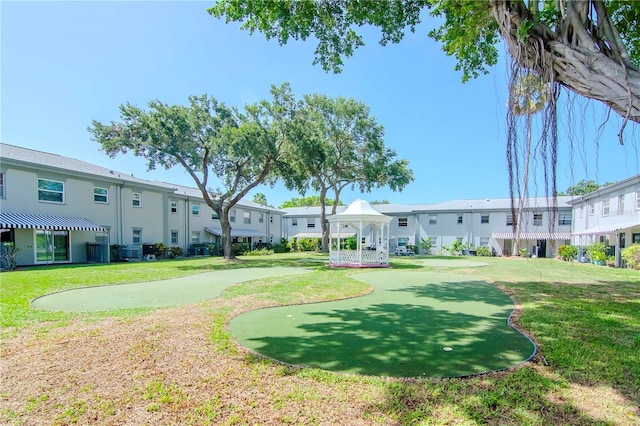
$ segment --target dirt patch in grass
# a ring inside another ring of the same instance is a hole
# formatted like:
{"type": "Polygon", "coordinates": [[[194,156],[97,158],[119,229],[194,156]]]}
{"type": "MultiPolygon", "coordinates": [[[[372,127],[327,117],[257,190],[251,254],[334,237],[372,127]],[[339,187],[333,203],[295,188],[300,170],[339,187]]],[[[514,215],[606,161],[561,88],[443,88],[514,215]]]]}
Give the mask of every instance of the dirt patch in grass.
{"type": "MultiPolygon", "coordinates": [[[[229,351],[218,350],[211,336],[213,304],[198,304],[157,311],[149,315],[131,320],[112,319],[90,324],[78,323],[40,335],[41,328],[24,329],[17,338],[3,342],[0,394],[2,399],[2,421],[18,424],[64,424],[76,422],[83,424],[229,424],[239,421],[250,424],[366,424],[365,418],[380,418],[391,421],[381,413],[371,412],[372,403],[381,397],[375,386],[335,386],[297,377],[285,367],[254,359],[236,349],[229,351]]],[[[245,308],[233,304],[227,307],[231,312],[245,308]]]]}

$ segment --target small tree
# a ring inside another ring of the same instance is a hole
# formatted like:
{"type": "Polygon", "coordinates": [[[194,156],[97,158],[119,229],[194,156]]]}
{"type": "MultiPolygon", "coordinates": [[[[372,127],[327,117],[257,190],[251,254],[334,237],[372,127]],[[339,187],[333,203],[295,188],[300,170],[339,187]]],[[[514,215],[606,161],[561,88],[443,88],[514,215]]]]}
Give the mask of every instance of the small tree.
{"type": "Polygon", "coordinates": [[[464,244],[459,240],[456,239],[455,241],[448,245],[443,247],[446,250],[452,255],[455,256],[460,256],[465,248],[465,244],[464,244]]]}
{"type": "Polygon", "coordinates": [[[563,261],[571,261],[576,258],[576,257],[578,253],[578,248],[577,246],[569,245],[563,245],[558,248],[558,253],[560,257],[563,261]]]}
{"type": "Polygon", "coordinates": [[[424,252],[424,254],[429,255],[431,254],[431,250],[433,245],[431,240],[428,238],[421,238],[419,243],[420,249],[421,247],[424,252]]]}

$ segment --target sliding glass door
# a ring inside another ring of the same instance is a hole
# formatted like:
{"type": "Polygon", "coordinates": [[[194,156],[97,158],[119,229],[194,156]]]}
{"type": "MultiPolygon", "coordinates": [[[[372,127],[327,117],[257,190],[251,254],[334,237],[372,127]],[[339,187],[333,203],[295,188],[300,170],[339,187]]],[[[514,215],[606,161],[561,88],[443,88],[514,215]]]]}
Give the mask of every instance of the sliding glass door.
{"type": "Polygon", "coordinates": [[[58,230],[54,231],[50,230],[36,230],[35,240],[36,258],[36,263],[42,263],[65,262],[69,261],[69,233],[65,230],[62,231],[58,230]]]}

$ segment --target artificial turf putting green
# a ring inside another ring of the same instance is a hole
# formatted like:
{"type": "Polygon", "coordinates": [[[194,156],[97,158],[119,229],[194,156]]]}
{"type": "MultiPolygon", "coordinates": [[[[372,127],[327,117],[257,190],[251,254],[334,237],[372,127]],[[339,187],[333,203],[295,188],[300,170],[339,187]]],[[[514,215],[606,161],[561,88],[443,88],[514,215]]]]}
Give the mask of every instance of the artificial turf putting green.
{"type": "Polygon", "coordinates": [[[79,288],[46,295],[33,300],[32,306],[37,309],[56,311],[89,312],[148,307],[154,308],[180,305],[215,298],[226,288],[231,284],[263,278],[308,273],[312,270],[293,267],[273,267],[271,268],[248,268],[213,271],[184,277],[150,282],[79,288]]]}
{"type": "Polygon", "coordinates": [[[535,346],[530,340],[506,324],[514,306],[512,300],[491,284],[468,276],[437,272],[385,270],[353,274],[353,278],[361,280],[374,286],[376,290],[367,296],[332,302],[281,307],[251,311],[234,318],[230,325],[230,332],[240,344],[262,355],[287,363],[349,373],[397,377],[448,377],[463,376],[504,369],[525,361],[535,353],[535,346]]]}

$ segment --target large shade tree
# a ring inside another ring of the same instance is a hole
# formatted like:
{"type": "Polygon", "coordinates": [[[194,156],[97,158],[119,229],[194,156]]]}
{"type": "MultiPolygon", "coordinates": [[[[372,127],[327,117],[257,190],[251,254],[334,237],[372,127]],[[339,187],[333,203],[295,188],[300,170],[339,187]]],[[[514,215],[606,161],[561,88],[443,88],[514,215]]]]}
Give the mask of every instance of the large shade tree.
{"type": "Polygon", "coordinates": [[[146,159],[148,170],[161,166],[167,169],[179,165],[190,174],[206,202],[217,214],[221,222],[224,258],[234,259],[231,242],[230,210],[255,187],[287,171],[283,159],[290,144],[288,136],[289,121],[295,108],[295,99],[287,84],[271,88],[272,100],[245,106],[243,111],[228,106],[207,95],[189,97],[189,105],[168,105],[159,101],[151,101],[147,110],[128,104],[120,105],[120,121],[113,121],[107,124],[94,120],[88,130],[105,152],[112,157],[129,151],[146,159]]]}
{"type": "Polygon", "coordinates": [[[244,29],[261,32],[285,45],[291,38],[304,40],[312,36],[318,41],[315,62],[321,64],[324,69],[339,72],[345,58],[352,56],[355,50],[365,44],[357,28],[368,25],[381,28],[380,44],[397,43],[403,39],[406,30],[414,31],[421,22],[421,13],[428,9],[433,16],[444,18],[442,25],[430,31],[430,36],[441,42],[446,53],[457,58],[457,69],[463,72],[463,81],[488,72],[488,67],[497,63],[498,55],[497,44],[501,38],[506,42],[510,54],[518,65],[540,76],[548,83],[557,84],[585,97],[603,102],[625,119],[640,123],[640,3],[636,0],[558,0],[554,1],[492,0],[487,1],[467,0],[277,0],[265,2],[250,0],[220,0],[207,11],[214,16],[241,22],[244,29]]]}
{"type": "Polygon", "coordinates": [[[357,188],[361,192],[368,192],[377,187],[387,186],[396,191],[401,190],[413,180],[413,173],[408,167],[408,160],[396,158],[398,154],[384,145],[384,129],[370,113],[369,108],[361,102],[341,97],[333,98],[322,95],[315,94],[305,96],[303,104],[299,107],[295,127],[297,131],[295,148],[290,151],[289,163],[293,168],[285,182],[289,188],[304,193],[310,188],[318,192],[321,220],[323,250],[328,251],[329,230],[326,220],[327,195],[331,192],[333,196],[332,214],[335,214],[340,201],[341,192],[347,187],[357,188]]]}

